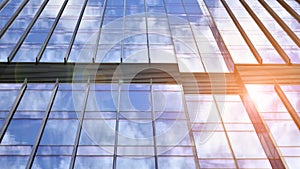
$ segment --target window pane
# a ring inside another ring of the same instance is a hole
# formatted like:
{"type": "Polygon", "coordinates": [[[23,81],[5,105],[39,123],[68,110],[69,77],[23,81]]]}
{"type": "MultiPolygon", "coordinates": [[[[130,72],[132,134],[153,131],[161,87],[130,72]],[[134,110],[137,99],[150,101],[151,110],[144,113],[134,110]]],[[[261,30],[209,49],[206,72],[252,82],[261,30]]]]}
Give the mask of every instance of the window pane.
{"type": "Polygon", "coordinates": [[[48,120],[40,143],[42,145],[73,145],[75,140],[76,132],[77,130],[78,120],[48,120]]]}
{"type": "Polygon", "coordinates": [[[81,133],[80,140],[80,145],[114,145],[115,133],[115,120],[84,120],[81,133]]]}
{"type": "Polygon", "coordinates": [[[10,90],[12,91],[0,91],[0,110],[10,110],[13,103],[14,103],[15,99],[19,92],[14,90],[10,90]]]}
{"type": "Polygon", "coordinates": [[[194,134],[195,138],[196,146],[199,158],[221,158],[223,157],[232,158],[232,155],[228,145],[228,143],[226,139],[225,133],[221,132],[209,132],[197,133],[195,132],[194,134]],[[211,136],[208,137],[202,137],[206,135],[206,134],[211,136]],[[203,138],[206,138],[204,141],[203,138]]]}
{"type": "Polygon", "coordinates": [[[6,132],[2,141],[2,144],[29,144],[33,145],[36,139],[37,134],[40,128],[41,122],[41,120],[32,120],[26,119],[28,120],[17,119],[13,119],[10,123],[10,124],[6,132]]]}
{"type": "Polygon", "coordinates": [[[118,100],[118,93],[115,91],[107,92],[109,91],[90,91],[87,104],[86,110],[89,111],[115,111],[117,110],[118,100]]]}
{"type": "Polygon", "coordinates": [[[18,107],[18,110],[46,110],[47,107],[49,103],[51,94],[52,94],[52,91],[40,91],[30,90],[26,90],[26,91],[18,107]]]}
{"type": "Polygon", "coordinates": [[[140,157],[142,158],[134,158],[118,157],[117,160],[117,169],[123,169],[125,165],[127,168],[134,169],[151,169],[155,168],[154,162],[154,158],[140,157]]]}
{"type": "Polygon", "coordinates": [[[28,157],[24,156],[2,156],[0,159],[1,169],[3,166],[3,169],[15,169],[26,168],[26,164],[28,159],[28,157]]]}
{"type": "Polygon", "coordinates": [[[55,98],[52,108],[53,111],[60,110],[70,110],[72,111],[77,110],[81,111],[82,109],[83,102],[85,91],[58,91],[55,98]]]}
{"type": "Polygon", "coordinates": [[[74,169],[108,169],[112,168],[113,157],[94,157],[88,156],[90,157],[83,157],[79,156],[76,158],[75,165],[74,169]]]}
{"type": "Polygon", "coordinates": [[[188,169],[186,168],[191,169],[195,168],[195,164],[194,159],[193,157],[159,157],[158,160],[158,164],[159,168],[166,169],[188,169]]]}
{"type": "Polygon", "coordinates": [[[71,157],[55,156],[36,156],[34,160],[32,168],[35,169],[41,169],[39,168],[46,169],[65,169],[69,168],[70,163],[71,159],[71,157]]]}

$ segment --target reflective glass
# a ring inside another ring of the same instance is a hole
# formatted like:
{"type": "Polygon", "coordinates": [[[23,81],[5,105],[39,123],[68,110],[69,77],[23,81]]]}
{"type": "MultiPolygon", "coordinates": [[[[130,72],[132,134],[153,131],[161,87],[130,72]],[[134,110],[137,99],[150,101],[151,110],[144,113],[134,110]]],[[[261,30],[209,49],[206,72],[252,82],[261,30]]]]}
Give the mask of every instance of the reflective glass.
{"type": "Polygon", "coordinates": [[[9,144],[13,145],[18,144],[32,145],[35,143],[38,131],[39,131],[41,123],[41,120],[37,120],[33,119],[32,120],[28,119],[14,119],[10,123],[8,128],[1,143],[2,144],[9,144]]]}
{"type": "Polygon", "coordinates": [[[40,144],[43,145],[73,145],[75,140],[76,133],[78,125],[78,120],[51,120],[49,119],[46,124],[43,134],[40,144]]]}
{"type": "Polygon", "coordinates": [[[10,110],[12,106],[13,102],[14,104],[15,99],[19,92],[15,90],[8,91],[4,91],[0,90],[0,109],[3,110],[10,110]]]}
{"type": "Polygon", "coordinates": [[[119,140],[118,138],[119,143],[117,144],[122,145],[152,145],[153,143],[153,134],[152,123],[148,121],[148,122],[143,123],[140,121],[136,122],[127,120],[120,120],[119,123],[119,140]]]}
{"type": "Polygon", "coordinates": [[[52,94],[52,91],[40,91],[30,90],[26,90],[26,91],[19,105],[17,110],[38,110],[43,111],[41,110],[46,110],[47,107],[49,103],[51,94],[52,94]]]}
{"type": "Polygon", "coordinates": [[[89,157],[91,156],[85,157],[79,156],[77,157],[76,158],[75,165],[74,169],[107,169],[112,168],[113,157],[89,157]]]}
{"type": "Polygon", "coordinates": [[[27,160],[30,158],[26,156],[1,156],[0,161],[1,165],[1,169],[3,166],[3,169],[6,168],[15,169],[26,168],[27,160]]]}
{"type": "MultiPolygon", "coordinates": [[[[89,111],[116,111],[118,106],[118,93],[115,91],[95,91],[91,90],[89,94],[86,110],[89,111]]],[[[124,104],[126,103],[122,103],[125,108],[124,104]]],[[[127,99],[126,97],[125,99],[127,99]]]]}
{"type": "Polygon", "coordinates": [[[194,132],[195,141],[198,155],[199,158],[232,158],[232,155],[226,138],[225,133],[221,132],[204,132],[200,133],[194,132]]]}
{"type": "Polygon", "coordinates": [[[154,92],[153,95],[154,104],[153,102],[154,107],[154,111],[175,111],[179,112],[183,111],[182,96],[183,95],[179,92],[154,92]],[[169,101],[172,100],[172,102],[169,101]]]}
{"type": "Polygon", "coordinates": [[[52,108],[52,111],[61,110],[67,111],[82,110],[82,108],[84,97],[85,91],[58,91],[55,98],[52,108]]]}
{"type": "Polygon", "coordinates": [[[115,120],[84,120],[81,133],[79,145],[114,145],[115,139],[115,120]]]}
{"type": "Polygon", "coordinates": [[[132,169],[153,169],[155,165],[154,162],[154,158],[147,157],[139,158],[122,157],[118,157],[117,160],[117,169],[123,169],[124,167],[125,166],[132,169]]]}
{"type": "Polygon", "coordinates": [[[159,168],[168,169],[184,169],[188,168],[190,169],[195,168],[195,164],[194,159],[193,157],[159,157],[158,160],[158,164],[159,168]]]}
{"type": "Polygon", "coordinates": [[[199,162],[200,166],[204,168],[237,168],[233,159],[232,160],[230,159],[200,159],[199,162]]]}
{"type": "Polygon", "coordinates": [[[266,156],[258,138],[255,132],[228,132],[228,136],[233,150],[236,157],[237,158],[266,158],[266,156]]]}
{"type": "Polygon", "coordinates": [[[34,160],[32,168],[35,169],[41,169],[39,168],[48,169],[64,169],[69,168],[70,163],[71,159],[71,157],[57,156],[36,156],[34,160]]]}
{"type": "Polygon", "coordinates": [[[149,92],[137,91],[122,91],[120,97],[120,110],[123,111],[149,111],[151,108],[151,99],[150,94],[149,92]]]}

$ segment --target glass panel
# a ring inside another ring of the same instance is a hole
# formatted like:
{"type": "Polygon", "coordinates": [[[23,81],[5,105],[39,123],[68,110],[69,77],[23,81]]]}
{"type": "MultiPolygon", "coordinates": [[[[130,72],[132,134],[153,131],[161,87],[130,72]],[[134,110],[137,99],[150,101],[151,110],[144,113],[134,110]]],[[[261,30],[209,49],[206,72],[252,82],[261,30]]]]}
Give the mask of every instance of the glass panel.
{"type": "Polygon", "coordinates": [[[26,168],[26,166],[28,158],[27,156],[1,156],[0,160],[1,168],[6,169],[10,168],[11,169],[15,169],[26,168]]]}
{"type": "Polygon", "coordinates": [[[158,160],[158,164],[159,168],[168,169],[185,169],[187,168],[191,169],[195,168],[195,164],[194,159],[193,157],[159,157],[158,160]]]}
{"type": "Polygon", "coordinates": [[[232,146],[232,148],[235,154],[236,158],[266,158],[266,156],[258,138],[255,132],[228,132],[228,136],[232,146]]]}
{"type": "Polygon", "coordinates": [[[42,91],[26,90],[26,91],[19,105],[17,110],[38,110],[43,111],[41,110],[46,110],[47,107],[49,103],[51,94],[52,94],[52,91],[42,91]]]}
{"type": "Polygon", "coordinates": [[[72,155],[73,150],[73,146],[44,146],[40,145],[38,148],[37,153],[37,155],[72,155]]]}
{"type": "Polygon", "coordinates": [[[154,147],[144,147],[146,146],[138,147],[140,146],[128,147],[129,146],[124,147],[119,146],[118,149],[118,155],[123,156],[153,156],[154,154],[154,147]]]}
{"type": "Polygon", "coordinates": [[[61,110],[66,111],[72,111],[76,110],[81,111],[83,103],[85,91],[58,91],[55,98],[52,108],[53,111],[61,110]]]}
{"type": "Polygon", "coordinates": [[[157,145],[167,145],[171,146],[178,145],[189,145],[191,144],[188,136],[189,130],[188,132],[187,122],[184,120],[156,120],[155,123],[156,133],[156,137],[157,145]]]}
{"type": "Polygon", "coordinates": [[[175,111],[179,112],[183,111],[182,96],[183,95],[179,92],[154,92],[153,95],[154,104],[153,102],[154,107],[154,111],[175,111]],[[171,100],[173,101],[170,101],[171,100]]]}
{"type": "Polygon", "coordinates": [[[115,120],[84,120],[81,133],[80,140],[80,145],[114,145],[115,139],[115,120]]]}
{"type": "Polygon", "coordinates": [[[123,169],[124,167],[125,166],[131,169],[151,169],[156,168],[153,166],[155,166],[154,162],[154,158],[140,157],[142,158],[130,158],[122,157],[118,157],[117,160],[117,169],[123,169]]]}
{"type": "Polygon", "coordinates": [[[115,91],[90,91],[87,104],[86,110],[89,111],[115,111],[117,110],[118,100],[118,93],[115,91]]]}
{"type": "Polygon", "coordinates": [[[151,103],[150,92],[134,91],[121,91],[120,106],[120,110],[123,111],[150,111],[151,105],[151,103]]]}
{"type": "Polygon", "coordinates": [[[19,92],[14,90],[9,90],[11,91],[0,91],[0,109],[3,110],[10,110],[13,103],[14,103],[15,99],[19,92]]]}
{"type": "Polygon", "coordinates": [[[77,151],[77,155],[95,155],[93,156],[98,155],[113,155],[114,149],[114,147],[112,146],[102,146],[97,145],[93,146],[79,146],[77,151]]]}
{"type": "Polygon", "coordinates": [[[140,122],[135,122],[127,120],[120,120],[119,123],[119,135],[118,144],[123,145],[152,145],[153,143],[153,134],[152,123],[150,122],[142,123],[139,121],[140,122]]]}
{"type": "Polygon", "coordinates": [[[12,144],[10,145],[19,144],[29,144],[33,145],[36,140],[36,137],[41,125],[41,120],[25,120],[13,119],[10,123],[8,128],[1,143],[2,144],[12,144]]]}
{"type": "Polygon", "coordinates": [[[199,163],[202,168],[213,168],[211,169],[220,168],[237,168],[235,164],[234,160],[224,159],[204,159],[206,160],[202,159],[204,160],[199,160],[199,163]]]}
{"type": "Polygon", "coordinates": [[[69,168],[70,163],[71,159],[71,157],[55,156],[36,156],[34,160],[32,168],[35,169],[41,169],[39,168],[48,169],[64,169],[69,168]]]}
{"type": "Polygon", "coordinates": [[[75,140],[76,132],[77,130],[78,120],[48,120],[40,143],[42,145],[73,145],[75,140]]]}
{"type": "MultiPolygon", "coordinates": [[[[76,156],[75,167],[73,168],[78,169],[107,169],[112,168],[113,157],[90,157],[92,156],[86,157],[78,156],[77,158],[76,156]]],[[[123,167],[126,166],[125,164],[123,167]]]]}
{"type": "Polygon", "coordinates": [[[230,150],[228,144],[225,134],[226,133],[220,132],[204,132],[200,133],[194,132],[195,141],[198,155],[199,158],[232,158],[232,155],[230,150]]]}

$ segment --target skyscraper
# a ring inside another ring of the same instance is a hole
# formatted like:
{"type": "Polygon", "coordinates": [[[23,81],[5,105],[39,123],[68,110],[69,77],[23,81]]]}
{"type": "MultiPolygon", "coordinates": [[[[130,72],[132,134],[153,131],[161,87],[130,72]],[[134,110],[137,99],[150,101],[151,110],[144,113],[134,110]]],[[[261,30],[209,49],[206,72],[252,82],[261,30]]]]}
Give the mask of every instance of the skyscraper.
{"type": "Polygon", "coordinates": [[[204,168],[300,168],[300,153],[300,83],[299,16],[300,6],[297,0],[159,0],[1,0],[0,6],[0,168],[37,168],[45,169],[61,168],[108,169],[141,168],[145,169],[204,168]]]}

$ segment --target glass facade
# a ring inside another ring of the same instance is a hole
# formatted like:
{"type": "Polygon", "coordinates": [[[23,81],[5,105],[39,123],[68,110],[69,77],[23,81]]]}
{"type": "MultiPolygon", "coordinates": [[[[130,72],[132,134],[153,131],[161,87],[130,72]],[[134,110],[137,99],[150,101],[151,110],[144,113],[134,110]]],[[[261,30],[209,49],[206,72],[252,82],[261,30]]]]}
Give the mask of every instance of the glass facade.
{"type": "Polygon", "coordinates": [[[297,0],[268,0],[262,1],[236,0],[5,0],[0,1],[0,169],[14,168],[55,169],[73,168],[78,169],[143,169],[258,168],[300,168],[300,64],[299,16],[300,6],[297,0]]]}

